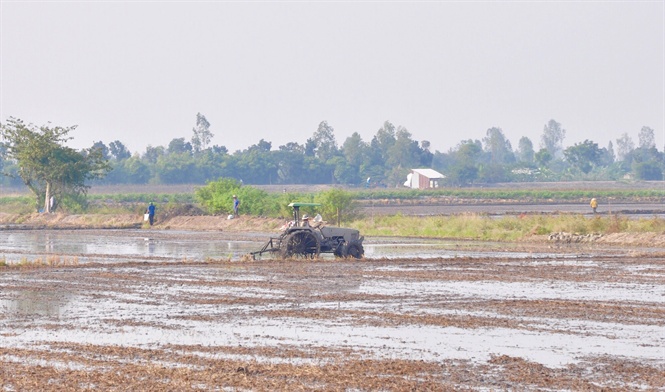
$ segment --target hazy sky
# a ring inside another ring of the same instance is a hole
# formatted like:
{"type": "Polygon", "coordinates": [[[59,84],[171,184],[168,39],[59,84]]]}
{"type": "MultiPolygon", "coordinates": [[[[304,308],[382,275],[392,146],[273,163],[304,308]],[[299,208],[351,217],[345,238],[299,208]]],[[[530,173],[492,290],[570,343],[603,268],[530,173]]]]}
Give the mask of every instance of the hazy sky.
{"type": "Polygon", "coordinates": [[[545,123],[554,118],[567,130],[565,147],[589,139],[605,147],[626,132],[636,141],[642,125],[654,128],[659,151],[665,142],[665,5],[664,1],[357,2],[85,1],[0,1],[0,122],[12,116],[33,124],[77,125],[70,147],[90,147],[94,141],[121,141],[133,152],[144,152],[147,145],[166,146],[174,138],[191,138],[198,111],[207,117],[214,135],[213,144],[226,146],[230,151],[244,149],[262,139],[272,142],[273,149],[290,141],[304,143],[325,119],[334,129],[339,144],[356,131],[368,142],[386,120],[409,130],[416,141],[430,140],[432,150],[447,151],[464,139],[483,139],[488,128],[501,127],[515,149],[521,136],[528,136],[538,148],[545,123]]]}

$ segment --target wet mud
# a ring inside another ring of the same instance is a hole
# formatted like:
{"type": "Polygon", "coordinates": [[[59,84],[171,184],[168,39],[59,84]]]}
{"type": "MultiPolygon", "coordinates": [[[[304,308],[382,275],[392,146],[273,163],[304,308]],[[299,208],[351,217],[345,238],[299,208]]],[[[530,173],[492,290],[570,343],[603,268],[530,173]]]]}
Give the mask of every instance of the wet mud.
{"type": "Polygon", "coordinates": [[[0,242],[5,267],[0,267],[0,386],[1,390],[395,390],[665,390],[665,259],[659,250],[582,244],[513,244],[401,239],[367,239],[367,258],[358,262],[327,257],[313,261],[242,258],[243,253],[261,246],[262,233],[170,232],[130,230],[6,231],[0,242]]]}

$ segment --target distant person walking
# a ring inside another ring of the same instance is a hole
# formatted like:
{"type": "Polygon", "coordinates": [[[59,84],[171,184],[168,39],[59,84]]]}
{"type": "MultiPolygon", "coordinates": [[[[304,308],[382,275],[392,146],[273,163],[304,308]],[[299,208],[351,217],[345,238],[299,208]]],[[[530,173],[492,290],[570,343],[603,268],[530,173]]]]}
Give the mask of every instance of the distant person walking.
{"type": "Polygon", "coordinates": [[[590,202],[590,205],[592,209],[594,214],[596,214],[596,210],[598,205],[596,198],[592,198],[590,202]]]}
{"type": "Polygon", "coordinates": [[[233,195],[233,205],[234,217],[237,217],[239,214],[239,209],[240,201],[237,196],[238,195],[233,195]]]}
{"type": "Polygon", "coordinates": [[[155,210],[156,209],[154,204],[155,203],[151,202],[148,207],[146,213],[148,214],[149,222],[150,226],[152,226],[154,222],[155,210]]]}

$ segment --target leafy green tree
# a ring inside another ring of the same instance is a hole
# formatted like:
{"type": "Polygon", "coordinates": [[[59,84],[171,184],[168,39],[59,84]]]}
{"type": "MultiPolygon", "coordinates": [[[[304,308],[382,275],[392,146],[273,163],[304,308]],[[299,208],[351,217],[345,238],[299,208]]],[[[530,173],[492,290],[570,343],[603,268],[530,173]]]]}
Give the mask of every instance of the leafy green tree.
{"type": "Polygon", "coordinates": [[[508,181],[509,177],[509,172],[507,167],[503,164],[486,163],[478,166],[477,178],[482,182],[488,183],[492,183],[503,182],[508,181]]]}
{"type": "Polygon", "coordinates": [[[480,141],[468,139],[461,142],[457,147],[456,156],[456,160],[466,162],[472,164],[478,164],[481,158],[483,150],[482,149],[482,145],[480,141]]]}
{"type": "Polygon", "coordinates": [[[109,143],[109,149],[112,156],[117,160],[122,160],[127,159],[131,157],[131,153],[123,143],[118,140],[109,143]]]}
{"type": "Polygon", "coordinates": [[[563,149],[563,141],[565,137],[566,131],[558,122],[552,119],[544,126],[543,133],[541,140],[541,148],[547,149],[553,158],[557,158],[563,149]]]}
{"type": "Polygon", "coordinates": [[[343,221],[350,221],[359,217],[360,216],[359,207],[351,193],[338,188],[334,188],[329,190],[318,193],[315,197],[315,201],[321,204],[320,212],[325,220],[334,220],[339,227],[343,221]]]}
{"type": "MultiPolygon", "coordinates": [[[[207,212],[212,214],[227,213],[233,213],[232,197],[234,194],[238,194],[241,187],[240,181],[230,178],[221,178],[216,181],[207,182],[206,186],[195,189],[195,199],[205,208],[207,212]]],[[[241,198],[241,203],[243,202],[241,198]]]]}
{"type": "Polygon", "coordinates": [[[445,181],[453,185],[460,186],[470,185],[472,183],[478,178],[479,168],[475,166],[468,163],[458,162],[451,167],[450,168],[445,181]]]}
{"type": "Polygon", "coordinates": [[[472,183],[478,178],[480,161],[483,153],[481,141],[468,139],[461,142],[452,153],[453,157],[453,162],[448,169],[448,174],[446,180],[449,184],[460,186],[468,185],[472,183]]]}
{"type": "Polygon", "coordinates": [[[431,144],[428,140],[424,140],[419,144],[421,144],[420,153],[420,166],[427,168],[431,167],[433,162],[433,154],[430,150],[431,144]]]}
{"type": "Polygon", "coordinates": [[[110,159],[110,150],[103,142],[99,141],[94,143],[93,144],[92,149],[100,150],[99,151],[101,155],[102,155],[103,159],[108,160],[110,159]]]}
{"type": "Polygon", "coordinates": [[[43,126],[38,128],[31,124],[26,125],[20,119],[10,118],[6,123],[1,125],[0,130],[6,155],[17,162],[19,176],[36,197],[37,206],[43,205],[46,212],[50,212],[50,198],[54,195],[58,200],[65,196],[72,196],[85,195],[89,187],[85,181],[105,176],[110,167],[99,149],[92,149],[86,150],[81,153],[62,144],[71,139],[66,135],[77,127],[55,127],[43,126]]]}
{"type": "Polygon", "coordinates": [[[193,151],[197,153],[207,149],[211,141],[214,136],[210,129],[210,124],[204,115],[197,113],[196,120],[196,125],[193,129],[193,135],[191,140],[191,144],[193,151]]]}
{"type": "Polygon", "coordinates": [[[355,167],[360,167],[360,166],[366,158],[368,146],[362,139],[359,133],[355,132],[346,139],[342,146],[342,150],[348,164],[355,167]]]}
{"type": "Polygon", "coordinates": [[[143,157],[149,164],[155,164],[160,156],[164,155],[165,153],[165,149],[163,146],[159,146],[155,147],[149,145],[149,146],[146,147],[146,150],[143,157]]]}
{"type": "Polygon", "coordinates": [[[271,184],[277,181],[279,177],[277,170],[277,164],[273,156],[271,149],[271,143],[261,139],[258,143],[241,152],[238,152],[233,156],[237,159],[236,164],[235,171],[231,176],[241,181],[256,184],[271,184]]]}
{"type": "Polygon", "coordinates": [[[582,172],[586,174],[590,172],[593,167],[598,164],[601,156],[601,152],[597,144],[587,139],[581,143],[577,143],[563,151],[567,162],[577,168],[582,172]]]}
{"type": "Polygon", "coordinates": [[[195,192],[195,199],[205,208],[208,213],[215,214],[231,214],[233,211],[233,195],[237,195],[240,201],[240,215],[246,214],[268,216],[274,216],[279,212],[278,200],[282,199],[273,198],[265,191],[249,186],[244,186],[237,180],[229,178],[221,178],[216,181],[208,182],[205,187],[198,188],[195,192]]]}
{"type": "Polygon", "coordinates": [[[6,156],[7,150],[3,143],[0,143],[0,173],[4,173],[3,170],[3,169],[5,166],[6,156]]]}
{"type": "Polygon", "coordinates": [[[662,165],[657,162],[653,161],[648,161],[646,162],[635,162],[633,165],[632,170],[635,175],[636,179],[651,181],[659,181],[663,180],[663,170],[662,165]]]}
{"type": "Polygon", "coordinates": [[[216,153],[212,148],[201,151],[193,156],[193,158],[197,173],[197,179],[203,182],[210,181],[221,177],[230,176],[225,171],[228,161],[228,155],[220,153],[216,153]]]}
{"type": "Polygon", "coordinates": [[[604,150],[601,156],[601,165],[605,166],[609,166],[615,162],[615,154],[612,141],[609,141],[607,146],[604,150]]]}
{"type": "Polygon", "coordinates": [[[328,161],[330,164],[334,165],[334,176],[338,183],[345,184],[349,184],[358,185],[362,180],[358,168],[349,164],[343,156],[337,156],[328,161]]]}
{"type": "Polygon", "coordinates": [[[509,141],[505,136],[501,128],[494,127],[487,130],[485,139],[483,137],[484,149],[490,156],[490,162],[494,164],[500,164],[514,162],[514,154],[512,150],[512,147],[509,141]]]}
{"type": "Polygon", "coordinates": [[[419,166],[421,152],[417,141],[412,139],[412,135],[406,128],[399,126],[395,134],[395,141],[388,149],[388,157],[385,163],[390,167],[398,167],[405,168],[407,171],[413,167],[419,166]]]}
{"type": "Polygon", "coordinates": [[[394,142],[388,147],[387,158],[385,162],[386,168],[386,176],[389,181],[394,184],[402,184],[404,180],[411,169],[420,166],[421,155],[421,151],[417,141],[413,140],[410,132],[405,128],[401,126],[397,128],[394,142]]]}
{"type": "Polygon", "coordinates": [[[541,148],[535,155],[535,160],[539,167],[542,168],[547,168],[553,157],[552,156],[549,151],[545,148],[541,148]]]}
{"type": "Polygon", "coordinates": [[[371,165],[377,165],[386,166],[389,156],[390,148],[395,144],[396,140],[395,126],[388,121],[385,121],[383,127],[379,129],[373,138],[370,143],[370,157],[371,165]]]}
{"type": "Polygon", "coordinates": [[[311,139],[316,145],[315,156],[318,158],[324,163],[337,154],[338,150],[337,144],[334,133],[334,129],[325,121],[322,121],[319,125],[317,130],[313,135],[311,139]]]}
{"type": "Polygon", "coordinates": [[[305,158],[304,153],[304,147],[297,143],[291,142],[284,145],[280,146],[274,156],[276,161],[277,173],[280,183],[285,184],[299,184],[303,182],[302,170],[305,158]]]}
{"type": "Polygon", "coordinates": [[[182,138],[176,138],[172,139],[168,146],[167,152],[170,154],[176,154],[191,153],[193,149],[191,142],[186,142],[184,137],[182,138]]]}
{"type": "Polygon", "coordinates": [[[193,158],[191,154],[187,152],[181,153],[171,153],[160,156],[155,164],[155,168],[158,182],[164,184],[180,184],[195,183],[201,180],[193,158]]]}
{"type": "Polygon", "coordinates": [[[535,153],[532,141],[528,137],[524,136],[518,141],[518,146],[517,157],[518,161],[525,163],[533,163],[535,159],[535,153]]]}
{"type": "Polygon", "coordinates": [[[151,177],[150,167],[142,160],[137,156],[133,156],[120,162],[124,171],[125,175],[126,182],[133,184],[147,184],[151,177]]]}

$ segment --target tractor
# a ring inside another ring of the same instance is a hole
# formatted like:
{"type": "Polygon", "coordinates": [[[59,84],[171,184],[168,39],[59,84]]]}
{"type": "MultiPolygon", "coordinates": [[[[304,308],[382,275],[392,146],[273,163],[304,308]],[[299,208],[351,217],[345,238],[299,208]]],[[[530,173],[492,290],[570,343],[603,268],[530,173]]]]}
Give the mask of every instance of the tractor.
{"type": "Polygon", "coordinates": [[[331,253],[340,258],[352,258],[359,259],[363,257],[364,253],[363,243],[364,237],[359,235],[359,231],[354,229],[324,226],[320,221],[310,225],[308,217],[304,215],[301,223],[300,207],[316,207],[321,205],[314,203],[303,203],[295,202],[287,205],[293,209],[293,221],[286,225],[279,237],[271,238],[261,249],[249,254],[254,258],[265,253],[277,254],[282,258],[306,258],[313,259],[318,257],[320,253],[331,253]]]}

